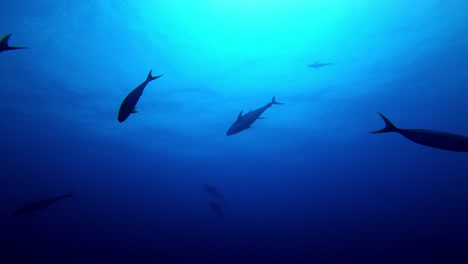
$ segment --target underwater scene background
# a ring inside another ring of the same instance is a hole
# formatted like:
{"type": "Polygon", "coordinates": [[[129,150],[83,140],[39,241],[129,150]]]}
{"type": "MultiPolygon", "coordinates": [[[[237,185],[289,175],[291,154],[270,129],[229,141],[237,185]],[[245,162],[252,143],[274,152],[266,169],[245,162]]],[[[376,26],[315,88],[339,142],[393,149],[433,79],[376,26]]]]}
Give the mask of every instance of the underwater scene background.
{"type": "MultiPolygon", "coordinates": [[[[468,136],[468,71],[468,2],[459,0],[392,1],[350,0],[254,0],[147,0],[129,1],[91,0],[83,1],[20,0],[2,2],[0,10],[0,38],[9,34],[8,46],[27,48],[0,52],[1,167],[0,186],[0,263],[395,263],[468,263],[468,154],[429,147],[430,135],[418,144],[397,133],[370,134],[386,126],[377,112],[383,114],[398,128],[428,129],[468,136]],[[142,96],[126,96],[141,84],[147,85],[142,96]],[[242,120],[244,127],[232,135],[227,131],[242,120]],[[119,123],[118,113],[125,110],[130,117],[119,123]],[[145,82],[149,71],[159,79],[145,82]],[[281,105],[271,104],[273,95],[281,105]]],[[[417,130],[423,136],[428,130],[417,130]]],[[[460,146],[466,143],[461,136],[460,146]]]]}

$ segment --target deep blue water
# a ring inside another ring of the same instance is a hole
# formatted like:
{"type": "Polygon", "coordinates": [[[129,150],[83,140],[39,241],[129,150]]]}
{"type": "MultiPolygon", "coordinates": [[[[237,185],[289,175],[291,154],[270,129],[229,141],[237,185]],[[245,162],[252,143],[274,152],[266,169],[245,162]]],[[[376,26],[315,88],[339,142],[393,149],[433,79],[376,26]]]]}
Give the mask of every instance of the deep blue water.
{"type": "Polygon", "coordinates": [[[468,72],[468,2],[459,0],[336,1],[196,0],[83,1],[19,0],[0,4],[0,35],[12,34],[9,45],[29,48],[0,53],[1,166],[0,189],[0,263],[396,263],[468,263],[468,153],[441,150],[416,144],[396,133],[369,134],[385,125],[376,112],[384,113],[397,127],[431,129],[468,135],[468,72]],[[127,94],[145,80],[150,69],[163,77],[149,83],[133,114],[123,123],[116,121],[120,105],[127,94]],[[266,105],[273,96],[285,105],[272,105],[251,128],[229,137],[225,133],[240,113],[266,105]],[[62,199],[44,210],[21,216],[10,216],[26,202],[60,195],[73,191],[75,199],[62,199]],[[224,202],[203,191],[202,184],[214,185],[225,197],[224,202]],[[209,206],[210,200],[222,204],[223,216],[218,216],[209,206]],[[315,62],[334,64],[315,69],[307,66],[315,62]]]}

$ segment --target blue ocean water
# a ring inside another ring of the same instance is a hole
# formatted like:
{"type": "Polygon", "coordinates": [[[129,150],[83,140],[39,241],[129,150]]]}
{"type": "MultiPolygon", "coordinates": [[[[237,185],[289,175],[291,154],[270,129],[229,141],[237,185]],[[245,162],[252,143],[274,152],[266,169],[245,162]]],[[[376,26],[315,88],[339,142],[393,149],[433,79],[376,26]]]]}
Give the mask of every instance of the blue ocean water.
{"type": "Polygon", "coordinates": [[[430,129],[468,135],[468,73],[468,2],[455,0],[398,1],[344,0],[322,1],[300,0],[201,0],[75,1],[21,0],[4,2],[0,10],[0,35],[12,34],[9,45],[29,47],[0,53],[1,165],[0,190],[0,263],[389,263],[468,263],[468,154],[442,150],[413,143],[397,133],[369,134],[385,126],[377,111],[385,114],[397,127],[430,129]],[[138,111],[120,124],[116,118],[125,96],[145,80],[149,71],[162,77],[149,83],[137,105],[138,111]],[[252,127],[230,137],[225,134],[243,109],[243,114],[268,104],[273,96],[284,105],[272,105],[252,127]],[[26,202],[74,192],[75,199],[61,199],[44,210],[13,217],[12,213],[26,202]],[[204,191],[203,184],[214,186],[224,197],[224,201],[204,191]],[[210,201],[221,205],[222,217],[212,210],[210,201]],[[308,67],[315,62],[332,64],[318,68],[308,67]]]}

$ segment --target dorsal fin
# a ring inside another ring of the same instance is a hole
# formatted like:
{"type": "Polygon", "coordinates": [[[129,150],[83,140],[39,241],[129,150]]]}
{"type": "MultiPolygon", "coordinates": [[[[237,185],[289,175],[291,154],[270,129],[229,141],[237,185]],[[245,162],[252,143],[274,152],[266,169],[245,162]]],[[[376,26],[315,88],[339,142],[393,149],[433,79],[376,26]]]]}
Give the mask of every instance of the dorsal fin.
{"type": "Polygon", "coordinates": [[[237,118],[237,122],[238,121],[242,118],[243,109],[239,114],[237,118]]]}
{"type": "Polygon", "coordinates": [[[27,47],[15,47],[9,46],[8,42],[11,36],[11,34],[8,34],[4,36],[0,39],[0,52],[6,51],[9,50],[24,49],[27,47]]]}
{"type": "Polygon", "coordinates": [[[11,36],[11,34],[8,34],[4,36],[0,41],[0,45],[6,47],[8,47],[8,43],[9,39],[11,36]]]}

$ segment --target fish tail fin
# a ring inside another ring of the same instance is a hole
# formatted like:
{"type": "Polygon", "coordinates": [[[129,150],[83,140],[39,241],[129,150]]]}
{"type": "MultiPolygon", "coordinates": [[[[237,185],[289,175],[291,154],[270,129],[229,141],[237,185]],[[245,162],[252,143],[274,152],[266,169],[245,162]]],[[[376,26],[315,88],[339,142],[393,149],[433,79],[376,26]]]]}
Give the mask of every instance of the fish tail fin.
{"type": "Polygon", "coordinates": [[[24,49],[27,47],[15,47],[9,46],[8,42],[12,34],[6,34],[0,41],[0,48],[4,50],[13,50],[20,49],[24,49]]]}
{"type": "Polygon", "coordinates": [[[373,133],[375,134],[380,133],[397,132],[399,130],[396,126],[391,123],[391,121],[382,114],[380,113],[378,113],[384,121],[385,123],[385,127],[382,129],[371,132],[369,133],[373,133]]]}
{"type": "Polygon", "coordinates": [[[163,74],[156,76],[152,76],[152,70],[150,70],[150,72],[148,74],[146,81],[149,82],[154,80],[162,76],[163,76],[163,74]]]}
{"type": "Polygon", "coordinates": [[[284,103],[277,102],[275,98],[275,96],[273,96],[271,103],[272,104],[278,104],[279,105],[284,103]]]}

